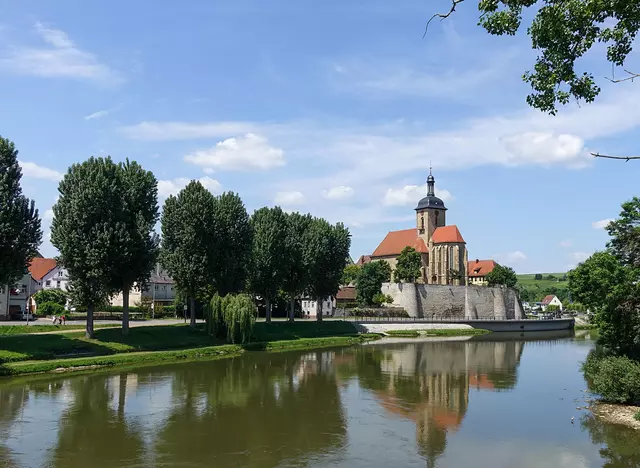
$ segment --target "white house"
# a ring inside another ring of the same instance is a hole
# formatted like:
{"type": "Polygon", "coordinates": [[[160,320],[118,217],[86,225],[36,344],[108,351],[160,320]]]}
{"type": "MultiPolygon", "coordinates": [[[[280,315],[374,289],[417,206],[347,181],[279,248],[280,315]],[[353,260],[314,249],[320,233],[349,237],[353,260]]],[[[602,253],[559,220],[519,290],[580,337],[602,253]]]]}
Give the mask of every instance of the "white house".
{"type": "MultiPolygon", "coordinates": [[[[317,313],[317,302],[309,297],[302,297],[301,300],[301,309],[303,313],[307,315],[311,318],[315,318],[317,313]]],[[[321,301],[321,308],[323,316],[331,316],[334,311],[336,306],[335,299],[331,297],[327,297],[321,301]]]]}
{"type": "MultiPolygon", "coordinates": [[[[9,288],[8,285],[0,286],[0,320],[10,320],[11,316],[18,313],[26,312],[29,307],[27,303],[28,299],[39,289],[39,282],[33,278],[31,274],[27,273],[15,284],[9,288]]],[[[33,310],[33,303],[30,309],[33,310]]]]}
{"type": "MultiPolygon", "coordinates": [[[[145,284],[141,291],[136,287],[132,288],[129,294],[129,305],[131,306],[141,302],[143,298],[152,302],[155,306],[162,305],[168,305],[172,304],[176,296],[176,289],[174,281],[160,265],[157,265],[150,277],[149,282],[145,284]]],[[[119,293],[110,300],[111,306],[123,306],[123,300],[122,293],[119,293]]]]}
{"type": "Polygon", "coordinates": [[[547,295],[541,302],[540,304],[542,309],[542,311],[546,311],[549,305],[558,306],[560,311],[564,310],[563,309],[563,306],[561,301],[559,300],[557,296],[553,295],[547,295]]]}
{"type": "Polygon", "coordinates": [[[66,269],[57,265],[49,271],[42,277],[41,281],[43,289],[60,289],[66,291],[68,290],[69,277],[68,273],[66,269]]]}

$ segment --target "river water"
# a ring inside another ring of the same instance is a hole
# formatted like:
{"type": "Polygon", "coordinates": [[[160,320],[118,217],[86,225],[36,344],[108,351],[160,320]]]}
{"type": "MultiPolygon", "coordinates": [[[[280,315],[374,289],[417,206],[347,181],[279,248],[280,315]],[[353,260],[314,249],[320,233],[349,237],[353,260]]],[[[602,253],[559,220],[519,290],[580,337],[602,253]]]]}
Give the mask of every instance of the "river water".
{"type": "Polygon", "coordinates": [[[0,382],[0,466],[86,468],[117,467],[431,467],[640,467],[640,433],[623,427],[604,424],[580,408],[588,396],[578,365],[594,345],[587,333],[574,337],[567,334],[508,336],[502,334],[447,341],[411,341],[379,342],[341,349],[278,353],[248,353],[238,358],[78,376],[46,376],[0,382]]]}

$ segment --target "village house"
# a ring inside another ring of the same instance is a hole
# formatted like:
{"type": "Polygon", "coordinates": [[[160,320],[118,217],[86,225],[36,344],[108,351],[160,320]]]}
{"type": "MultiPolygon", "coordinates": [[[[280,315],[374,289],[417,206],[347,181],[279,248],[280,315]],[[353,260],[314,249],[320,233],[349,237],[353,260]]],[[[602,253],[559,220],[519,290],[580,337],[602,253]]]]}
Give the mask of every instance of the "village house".
{"type": "Polygon", "coordinates": [[[561,301],[559,300],[557,296],[553,295],[548,295],[544,297],[544,298],[539,304],[543,312],[546,312],[548,306],[558,306],[560,311],[564,310],[563,309],[563,305],[561,301]]]}
{"type": "Polygon", "coordinates": [[[486,275],[494,269],[497,264],[494,260],[481,260],[477,259],[474,261],[469,261],[467,267],[468,285],[487,286],[486,275]]]}

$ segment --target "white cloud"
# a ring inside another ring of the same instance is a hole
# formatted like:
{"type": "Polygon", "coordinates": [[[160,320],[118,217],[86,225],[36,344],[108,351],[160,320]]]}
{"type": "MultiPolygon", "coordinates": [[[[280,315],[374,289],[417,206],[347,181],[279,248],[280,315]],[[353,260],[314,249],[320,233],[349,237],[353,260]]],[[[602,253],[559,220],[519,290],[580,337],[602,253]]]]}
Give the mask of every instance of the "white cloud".
{"type": "MultiPolygon", "coordinates": [[[[387,206],[403,206],[416,205],[420,199],[426,196],[426,190],[425,186],[411,185],[406,185],[403,187],[398,189],[388,188],[384,196],[383,203],[387,206]]],[[[445,202],[452,199],[452,195],[448,190],[435,188],[435,195],[440,198],[445,202]]]]}
{"type": "Polygon", "coordinates": [[[591,158],[584,149],[584,140],[576,135],[564,134],[557,135],[547,132],[526,132],[503,137],[501,142],[509,154],[504,162],[508,165],[533,164],[545,165],[561,163],[566,163],[574,167],[581,167],[586,165],[591,158]]]}
{"type": "Polygon", "coordinates": [[[230,138],[218,143],[212,148],[195,152],[184,157],[185,161],[210,169],[249,170],[264,170],[285,165],[283,149],[271,147],[266,138],[252,133],[247,133],[244,137],[230,138]]]}
{"type": "Polygon", "coordinates": [[[571,239],[567,239],[562,241],[558,244],[562,247],[567,248],[572,247],[572,241],[571,239]]]}
{"type": "Polygon", "coordinates": [[[38,165],[32,162],[18,161],[22,169],[22,172],[25,177],[29,177],[54,181],[59,181],[63,178],[63,174],[55,170],[38,165]]]}
{"type": "Polygon", "coordinates": [[[145,121],[138,124],[123,127],[119,130],[127,137],[134,140],[155,141],[187,140],[198,139],[207,139],[245,133],[250,132],[258,126],[254,124],[239,122],[223,122],[201,123],[177,122],[149,122],[145,121]]]}
{"type": "Polygon", "coordinates": [[[596,221],[592,223],[592,227],[595,229],[603,229],[607,227],[612,221],[615,221],[612,219],[605,219],[597,221],[596,221]]]}
{"type": "Polygon", "coordinates": [[[302,205],[305,201],[305,197],[301,192],[297,191],[286,191],[282,192],[277,192],[274,199],[274,203],[277,205],[291,206],[296,205],[302,205]]]}
{"type": "Polygon", "coordinates": [[[84,117],[85,120],[90,120],[103,117],[107,115],[108,115],[109,111],[105,110],[102,110],[95,112],[84,117]]]}
{"type": "Polygon", "coordinates": [[[333,200],[342,200],[350,198],[355,194],[354,188],[347,186],[337,186],[331,188],[328,190],[323,191],[323,195],[326,199],[333,200]]]}
{"type": "MultiPolygon", "coordinates": [[[[175,195],[182,190],[186,186],[194,179],[183,178],[177,178],[172,180],[158,180],[158,193],[161,198],[166,198],[171,195],[175,195]]],[[[222,190],[222,186],[218,181],[207,176],[197,179],[195,179],[201,183],[204,187],[213,193],[220,193],[222,190]]]]}
{"type": "Polygon", "coordinates": [[[17,46],[7,49],[0,56],[0,69],[18,74],[51,78],[68,78],[92,81],[101,84],[117,84],[122,82],[122,77],[98,60],[96,56],[77,47],[64,31],[48,28],[40,23],[36,23],[35,30],[45,44],[39,47],[17,46]]]}
{"type": "Polygon", "coordinates": [[[43,220],[52,220],[54,215],[54,214],[52,209],[48,209],[44,212],[43,216],[43,220]]]}
{"type": "Polygon", "coordinates": [[[528,258],[524,252],[520,251],[515,251],[506,253],[495,255],[496,260],[501,264],[508,266],[521,263],[527,260],[528,258]]]}

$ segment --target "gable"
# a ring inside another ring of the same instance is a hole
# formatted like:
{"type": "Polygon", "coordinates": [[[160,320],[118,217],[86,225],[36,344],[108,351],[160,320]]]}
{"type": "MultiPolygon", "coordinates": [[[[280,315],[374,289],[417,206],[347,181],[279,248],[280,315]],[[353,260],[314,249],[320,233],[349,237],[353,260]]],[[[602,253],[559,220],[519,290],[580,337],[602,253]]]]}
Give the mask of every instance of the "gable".
{"type": "Polygon", "coordinates": [[[432,236],[432,240],[434,244],[443,243],[465,243],[456,225],[450,225],[448,226],[442,226],[435,229],[432,236]]]}

